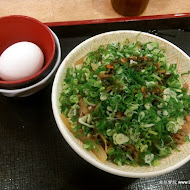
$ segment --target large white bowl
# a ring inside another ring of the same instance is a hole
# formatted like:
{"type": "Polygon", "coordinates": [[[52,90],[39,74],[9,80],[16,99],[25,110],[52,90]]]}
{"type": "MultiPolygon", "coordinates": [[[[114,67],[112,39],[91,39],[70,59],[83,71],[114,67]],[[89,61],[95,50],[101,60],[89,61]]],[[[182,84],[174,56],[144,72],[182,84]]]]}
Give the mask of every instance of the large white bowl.
{"type": "Polygon", "coordinates": [[[1,92],[4,96],[11,97],[24,97],[29,96],[37,92],[42,89],[46,86],[48,85],[48,84],[51,80],[57,70],[58,67],[61,61],[61,49],[59,40],[55,33],[50,29],[54,37],[56,46],[57,56],[53,61],[55,61],[54,66],[50,72],[41,80],[30,86],[18,89],[6,90],[8,89],[0,89],[0,94],[1,92]]]}
{"type": "MultiPolygon", "coordinates": [[[[59,98],[61,91],[61,87],[65,74],[66,68],[71,65],[84,56],[89,52],[97,49],[100,45],[115,42],[123,42],[128,38],[131,42],[135,42],[137,40],[144,43],[150,41],[159,42],[160,46],[164,48],[168,57],[168,63],[177,63],[177,69],[179,73],[190,70],[190,59],[187,54],[171,43],[161,38],[147,33],[135,31],[115,31],[101,34],[93,37],[85,41],[73,49],[62,62],[56,74],[53,85],[52,92],[52,103],[53,111],[55,119],[60,131],[65,139],[75,152],[88,162],[98,168],[110,173],[121,176],[128,177],[133,177],[137,178],[144,177],[151,177],[160,175],[165,174],[174,170],[180,167],[186,163],[190,160],[190,143],[186,143],[179,147],[181,152],[174,151],[171,155],[161,160],[161,165],[154,167],[147,166],[139,167],[141,166],[135,167],[126,165],[124,166],[118,166],[114,164],[109,161],[102,163],[95,157],[93,153],[87,151],[82,147],[82,143],[73,136],[62,121],[60,115],[60,109],[59,98]]],[[[190,85],[190,76],[184,76],[184,80],[190,85]]]]}

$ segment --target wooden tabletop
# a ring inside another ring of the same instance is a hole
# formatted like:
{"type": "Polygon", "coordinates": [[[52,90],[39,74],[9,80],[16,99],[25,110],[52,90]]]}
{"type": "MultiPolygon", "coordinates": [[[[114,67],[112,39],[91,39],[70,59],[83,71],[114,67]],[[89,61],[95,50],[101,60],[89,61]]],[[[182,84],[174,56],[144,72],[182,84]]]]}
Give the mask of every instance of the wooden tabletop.
{"type": "MultiPolygon", "coordinates": [[[[123,17],[116,13],[113,9],[111,5],[111,0],[0,0],[0,16],[14,15],[16,14],[30,16],[38,19],[43,22],[58,22],[71,21],[88,20],[101,19],[118,18],[123,17]]],[[[190,0],[150,0],[147,8],[141,16],[160,15],[168,14],[185,13],[190,13],[190,0]]]]}

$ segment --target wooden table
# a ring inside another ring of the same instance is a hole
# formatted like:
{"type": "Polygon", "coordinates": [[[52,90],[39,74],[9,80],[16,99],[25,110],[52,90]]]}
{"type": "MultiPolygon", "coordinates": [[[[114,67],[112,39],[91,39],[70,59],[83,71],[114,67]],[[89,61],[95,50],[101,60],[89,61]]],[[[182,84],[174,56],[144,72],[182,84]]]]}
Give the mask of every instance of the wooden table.
{"type": "MultiPolygon", "coordinates": [[[[36,18],[45,23],[54,22],[76,21],[83,20],[108,19],[113,18],[121,18],[122,16],[116,13],[113,9],[111,5],[111,0],[0,0],[0,16],[2,16],[18,14],[30,16],[36,18]]],[[[150,0],[149,4],[142,16],[157,15],[171,14],[182,13],[190,13],[190,0],[150,0]]]]}

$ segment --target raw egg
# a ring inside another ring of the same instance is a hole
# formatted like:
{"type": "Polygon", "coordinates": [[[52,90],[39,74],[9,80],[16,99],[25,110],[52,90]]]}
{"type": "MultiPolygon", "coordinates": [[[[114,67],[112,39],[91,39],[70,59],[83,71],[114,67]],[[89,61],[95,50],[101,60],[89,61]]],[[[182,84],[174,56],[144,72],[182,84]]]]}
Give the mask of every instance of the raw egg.
{"type": "Polygon", "coordinates": [[[37,73],[43,66],[44,60],[44,56],[42,51],[36,44],[29,42],[19,42],[14,44],[9,47],[1,54],[0,59],[0,77],[2,80],[11,81],[19,80],[24,79],[33,75],[37,73]]]}

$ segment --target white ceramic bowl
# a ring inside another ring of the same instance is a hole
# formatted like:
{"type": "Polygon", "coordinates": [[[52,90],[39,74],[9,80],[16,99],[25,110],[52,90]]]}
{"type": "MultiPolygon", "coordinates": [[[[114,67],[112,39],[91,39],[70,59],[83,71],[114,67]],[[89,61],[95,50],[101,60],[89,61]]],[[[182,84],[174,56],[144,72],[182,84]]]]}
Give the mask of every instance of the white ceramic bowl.
{"type": "MultiPolygon", "coordinates": [[[[146,33],[135,31],[115,31],[101,34],[93,37],[85,41],[73,49],[67,56],[63,61],[58,70],[54,80],[52,91],[52,103],[53,111],[55,119],[60,131],[65,139],[75,152],[88,162],[98,168],[110,173],[121,176],[128,177],[133,177],[137,178],[146,177],[151,177],[160,175],[168,173],[180,167],[186,163],[190,160],[190,143],[186,143],[179,147],[181,152],[174,151],[171,155],[161,160],[160,165],[155,167],[145,166],[142,167],[140,166],[135,167],[126,165],[124,166],[118,166],[108,161],[101,163],[92,153],[87,151],[82,147],[82,143],[73,136],[62,121],[60,117],[60,109],[59,98],[61,90],[61,85],[65,75],[66,68],[71,65],[84,56],[89,52],[97,49],[100,45],[115,42],[123,42],[128,38],[131,42],[135,42],[137,38],[140,42],[144,43],[150,41],[159,42],[160,46],[164,48],[168,57],[168,62],[173,63],[177,63],[177,69],[179,73],[190,70],[190,59],[187,54],[171,43],[159,37],[146,33]]],[[[184,79],[190,86],[190,76],[185,75],[184,79]]]]}
{"type": "Polygon", "coordinates": [[[24,97],[29,96],[37,92],[42,89],[46,86],[47,86],[50,81],[54,75],[57,70],[58,67],[61,61],[61,49],[59,40],[55,33],[50,29],[54,37],[56,46],[57,56],[54,60],[55,61],[54,66],[50,72],[41,80],[34,84],[24,88],[8,90],[9,89],[0,89],[0,94],[1,92],[4,96],[11,97],[24,97]]]}

